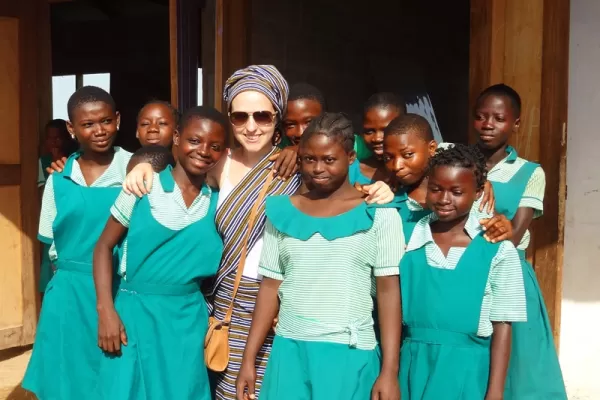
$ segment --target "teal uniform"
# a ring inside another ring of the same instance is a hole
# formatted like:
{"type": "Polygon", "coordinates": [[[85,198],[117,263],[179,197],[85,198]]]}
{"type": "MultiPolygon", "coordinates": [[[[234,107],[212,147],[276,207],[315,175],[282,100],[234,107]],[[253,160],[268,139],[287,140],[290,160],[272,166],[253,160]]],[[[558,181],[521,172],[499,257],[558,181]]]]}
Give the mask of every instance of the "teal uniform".
{"type": "Polygon", "coordinates": [[[493,244],[486,241],[474,215],[470,217],[465,228],[473,240],[466,248],[451,248],[447,256],[443,255],[433,240],[429,223],[437,217],[433,214],[422,219],[416,227],[400,265],[403,318],[403,339],[399,377],[403,400],[482,400],[486,396],[490,365],[490,348],[493,329],[491,321],[522,321],[526,319],[523,281],[517,253],[512,243],[504,242],[493,244]]]}
{"type": "Polygon", "coordinates": [[[267,220],[259,271],[264,277],[282,281],[279,289],[280,307],[276,335],[261,389],[260,400],[291,400],[368,399],[380,371],[380,354],[373,328],[371,288],[371,276],[395,276],[404,250],[397,245],[398,237],[402,238],[401,220],[394,209],[379,208],[362,204],[338,216],[319,218],[310,216],[298,210],[287,196],[274,196],[267,199],[266,208],[267,220]]]}
{"type": "Polygon", "coordinates": [[[358,183],[362,185],[369,185],[375,182],[371,179],[370,179],[363,174],[360,169],[360,163],[357,157],[351,165],[350,163],[348,174],[348,178],[351,184],[358,183]]]}
{"type": "Polygon", "coordinates": [[[43,201],[39,240],[51,246],[50,253],[57,270],[46,289],[32,355],[22,384],[24,388],[35,393],[40,400],[87,400],[100,399],[94,389],[102,354],[97,341],[97,318],[95,289],[92,274],[92,263],[94,247],[110,215],[110,207],[120,192],[125,173],[125,166],[131,154],[115,147],[115,155],[112,163],[100,178],[90,186],[86,186],[77,162],[78,152],[69,157],[62,173],[54,173],[47,181],[43,201]],[[47,214],[54,214],[53,218],[47,214]]]}
{"type": "MultiPolygon", "coordinates": [[[[526,323],[513,324],[512,333],[512,350],[506,386],[505,399],[510,400],[557,400],[567,399],[564,383],[553,338],[551,326],[542,293],[533,268],[525,258],[525,249],[519,250],[525,283],[528,319],[526,323]]],[[[488,178],[492,183],[496,200],[496,211],[512,220],[520,206],[528,183],[539,165],[531,162],[525,161],[515,174],[506,182],[494,181],[494,175],[490,174],[488,178]]],[[[507,150],[508,154],[502,165],[517,162],[517,152],[510,146],[507,150]]]]}
{"type": "Polygon", "coordinates": [[[424,217],[430,215],[431,211],[423,208],[415,201],[410,198],[404,190],[396,191],[394,202],[396,205],[402,219],[404,236],[407,242],[409,241],[416,224],[424,217]]]}
{"type": "MultiPolygon", "coordinates": [[[[40,270],[38,290],[43,293],[46,289],[48,283],[53,276],[52,265],[49,254],[51,245],[42,242],[42,246],[40,270]]],[[[52,161],[51,156],[45,155],[39,159],[40,169],[40,173],[38,177],[38,187],[43,186],[49,175],[46,170],[50,165],[52,161]]]]}
{"type": "Polygon", "coordinates": [[[112,209],[113,216],[129,228],[120,269],[123,276],[115,301],[115,308],[126,330],[128,344],[122,347],[122,356],[105,355],[102,360],[98,391],[103,399],[128,400],[172,399],[207,400],[211,398],[207,372],[204,362],[204,340],[208,325],[208,312],[200,287],[202,280],[216,273],[222,253],[223,245],[214,223],[218,193],[205,186],[189,208],[185,206],[181,193],[172,176],[171,166],[154,178],[157,183],[151,194],[136,201],[134,196],[122,193],[112,209]]]}

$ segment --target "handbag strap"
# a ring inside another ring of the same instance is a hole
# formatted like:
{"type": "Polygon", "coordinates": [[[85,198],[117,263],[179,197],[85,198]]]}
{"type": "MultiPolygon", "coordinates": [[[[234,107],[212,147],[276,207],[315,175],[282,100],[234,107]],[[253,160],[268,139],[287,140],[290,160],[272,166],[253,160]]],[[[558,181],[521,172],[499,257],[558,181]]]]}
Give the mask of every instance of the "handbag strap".
{"type": "Polygon", "coordinates": [[[235,300],[245,265],[248,252],[248,242],[251,234],[256,222],[259,207],[266,195],[273,178],[273,173],[270,172],[251,210],[248,221],[248,228],[242,243],[242,247],[240,259],[237,271],[233,288],[232,299],[225,317],[224,322],[225,324],[229,324],[232,314],[235,300]]]}

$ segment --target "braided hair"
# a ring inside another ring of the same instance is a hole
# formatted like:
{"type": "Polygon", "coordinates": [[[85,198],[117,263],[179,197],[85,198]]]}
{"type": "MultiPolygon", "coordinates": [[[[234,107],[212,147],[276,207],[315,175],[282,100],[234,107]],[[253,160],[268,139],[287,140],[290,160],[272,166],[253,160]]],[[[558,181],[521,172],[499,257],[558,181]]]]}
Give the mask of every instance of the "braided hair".
{"type": "Polygon", "coordinates": [[[429,168],[428,173],[430,176],[437,167],[446,166],[464,168],[472,170],[476,180],[477,187],[482,188],[487,179],[487,172],[486,161],[484,156],[477,146],[473,145],[455,144],[445,148],[438,148],[435,155],[429,161],[429,168]]]}
{"type": "Polygon", "coordinates": [[[354,129],[351,121],[344,113],[330,113],[326,112],[312,120],[304,132],[300,140],[300,146],[304,146],[309,141],[311,137],[318,135],[323,135],[329,138],[332,138],[339,142],[347,153],[353,152],[354,144],[354,129]]]}

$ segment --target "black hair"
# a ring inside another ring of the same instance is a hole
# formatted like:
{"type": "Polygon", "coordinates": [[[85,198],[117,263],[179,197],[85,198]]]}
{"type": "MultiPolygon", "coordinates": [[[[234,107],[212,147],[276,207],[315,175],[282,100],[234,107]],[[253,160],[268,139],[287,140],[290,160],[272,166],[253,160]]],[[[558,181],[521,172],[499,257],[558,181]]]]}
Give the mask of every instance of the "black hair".
{"type": "Polygon", "coordinates": [[[54,119],[45,124],[45,130],[52,129],[56,129],[58,132],[61,139],[62,145],[60,150],[62,154],[66,157],[70,156],[73,153],[79,148],[78,143],[73,138],[68,131],[65,120],[61,119],[54,119]]]}
{"type": "Polygon", "coordinates": [[[312,137],[316,135],[323,135],[336,140],[341,144],[346,152],[349,153],[354,150],[354,129],[351,121],[344,113],[331,113],[325,112],[311,121],[304,132],[300,140],[300,146],[303,146],[312,137]]]}
{"type": "Polygon", "coordinates": [[[516,118],[520,118],[522,105],[520,96],[516,90],[509,86],[503,83],[499,83],[491,86],[482,91],[478,97],[476,103],[476,108],[482,100],[487,97],[492,96],[505,97],[509,99],[514,113],[516,118]]]}
{"type": "Polygon", "coordinates": [[[195,119],[206,119],[214,122],[222,126],[228,136],[229,135],[230,129],[230,123],[226,116],[214,108],[209,106],[197,106],[189,109],[184,112],[179,121],[179,132],[182,133],[184,127],[188,124],[190,120],[195,119]]]}
{"type": "Polygon", "coordinates": [[[67,109],[69,118],[72,122],[73,118],[74,110],[84,104],[88,103],[101,102],[105,103],[111,107],[113,112],[116,112],[116,105],[112,96],[107,92],[99,87],[91,86],[84,86],[74,92],[69,99],[67,105],[67,109]]]}
{"type": "Polygon", "coordinates": [[[393,109],[398,110],[401,114],[405,114],[407,112],[406,103],[403,98],[393,93],[389,92],[381,92],[375,94],[368,98],[365,104],[363,109],[364,113],[365,113],[374,108],[393,109]]]}
{"type": "Polygon", "coordinates": [[[180,114],[178,110],[170,103],[169,102],[155,99],[154,99],[145,103],[140,109],[137,116],[136,121],[139,122],[140,117],[144,108],[145,108],[150,105],[162,105],[168,108],[172,114],[172,116],[175,122],[175,126],[178,126],[180,117],[180,114]]]}
{"type": "Polygon", "coordinates": [[[297,83],[292,85],[289,92],[288,101],[289,102],[302,99],[313,100],[320,104],[323,112],[326,110],[326,102],[324,97],[322,93],[319,89],[314,86],[307,83],[297,83]]]}
{"type": "Polygon", "coordinates": [[[154,172],[159,172],[165,169],[168,165],[175,166],[175,161],[170,149],[159,145],[149,145],[151,146],[146,146],[139,149],[133,154],[127,166],[127,172],[131,171],[135,166],[141,163],[149,163],[152,165],[154,172]]]}
{"type": "Polygon", "coordinates": [[[393,119],[384,130],[384,137],[395,135],[401,135],[410,133],[414,133],[421,139],[427,142],[434,140],[433,132],[429,123],[425,118],[417,114],[408,113],[399,116],[393,119]]]}
{"type": "Polygon", "coordinates": [[[457,167],[471,169],[475,176],[477,187],[482,189],[487,179],[487,172],[486,161],[484,155],[476,145],[466,145],[457,143],[445,148],[438,148],[435,155],[429,159],[429,165],[428,174],[431,175],[436,167],[445,166],[457,167]]]}

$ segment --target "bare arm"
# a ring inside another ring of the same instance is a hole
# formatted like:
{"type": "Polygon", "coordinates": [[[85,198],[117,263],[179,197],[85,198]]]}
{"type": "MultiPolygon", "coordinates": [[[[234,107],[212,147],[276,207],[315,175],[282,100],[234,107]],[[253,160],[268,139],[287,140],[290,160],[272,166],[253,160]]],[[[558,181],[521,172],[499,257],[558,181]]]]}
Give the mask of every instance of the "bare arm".
{"type": "Polygon", "coordinates": [[[399,279],[397,275],[392,276],[384,276],[376,278],[377,290],[377,302],[379,315],[383,317],[380,319],[381,343],[383,358],[381,373],[388,372],[397,377],[398,374],[402,316],[399,279]]]}
{"type": "Polygon", "coordinates": [[[256,377],[255,366],[256,357],[262,346],[269,332],[272,328],[273,321],[278,314],[279,308],[278,290],[282,281],[269,278],[263,277],[257,298],[251,326],[243,357],[242,364],[236,385],[237,389],[237,398],[243,400],[246,388],[250,398],[254,398],[254,389],[256,377]]]}
{"type": "Polygon", "coordinates": [[[511,343],[512,325],[509,323],[497,322],[493,322],[493,331],[491,349],[490,374],[487,393],[485,399],[488,400],[502,399],[504,394],[504,390],[511,349],[511,343]]]}
{"type": "Polygon", "coordinates": [[[93,259],[93,274],[97,300],[97,310],[99,319],[98,334],[98,341],[99,347],[108,352],[120,352],[120,343],[127,344],[124,328],[114,308],[112,288],[113,264],[113,250],[128,230],[111,215],[95,247],[93,259]]]}
{"type": "Polygon", "coordinates": [[[527,207],[523,207],[518,209],[515,215],[512,220],[512,241],[515,246],[519,244],[530,225],[533,219],[534,213],[534,209],[527,207]]]}

